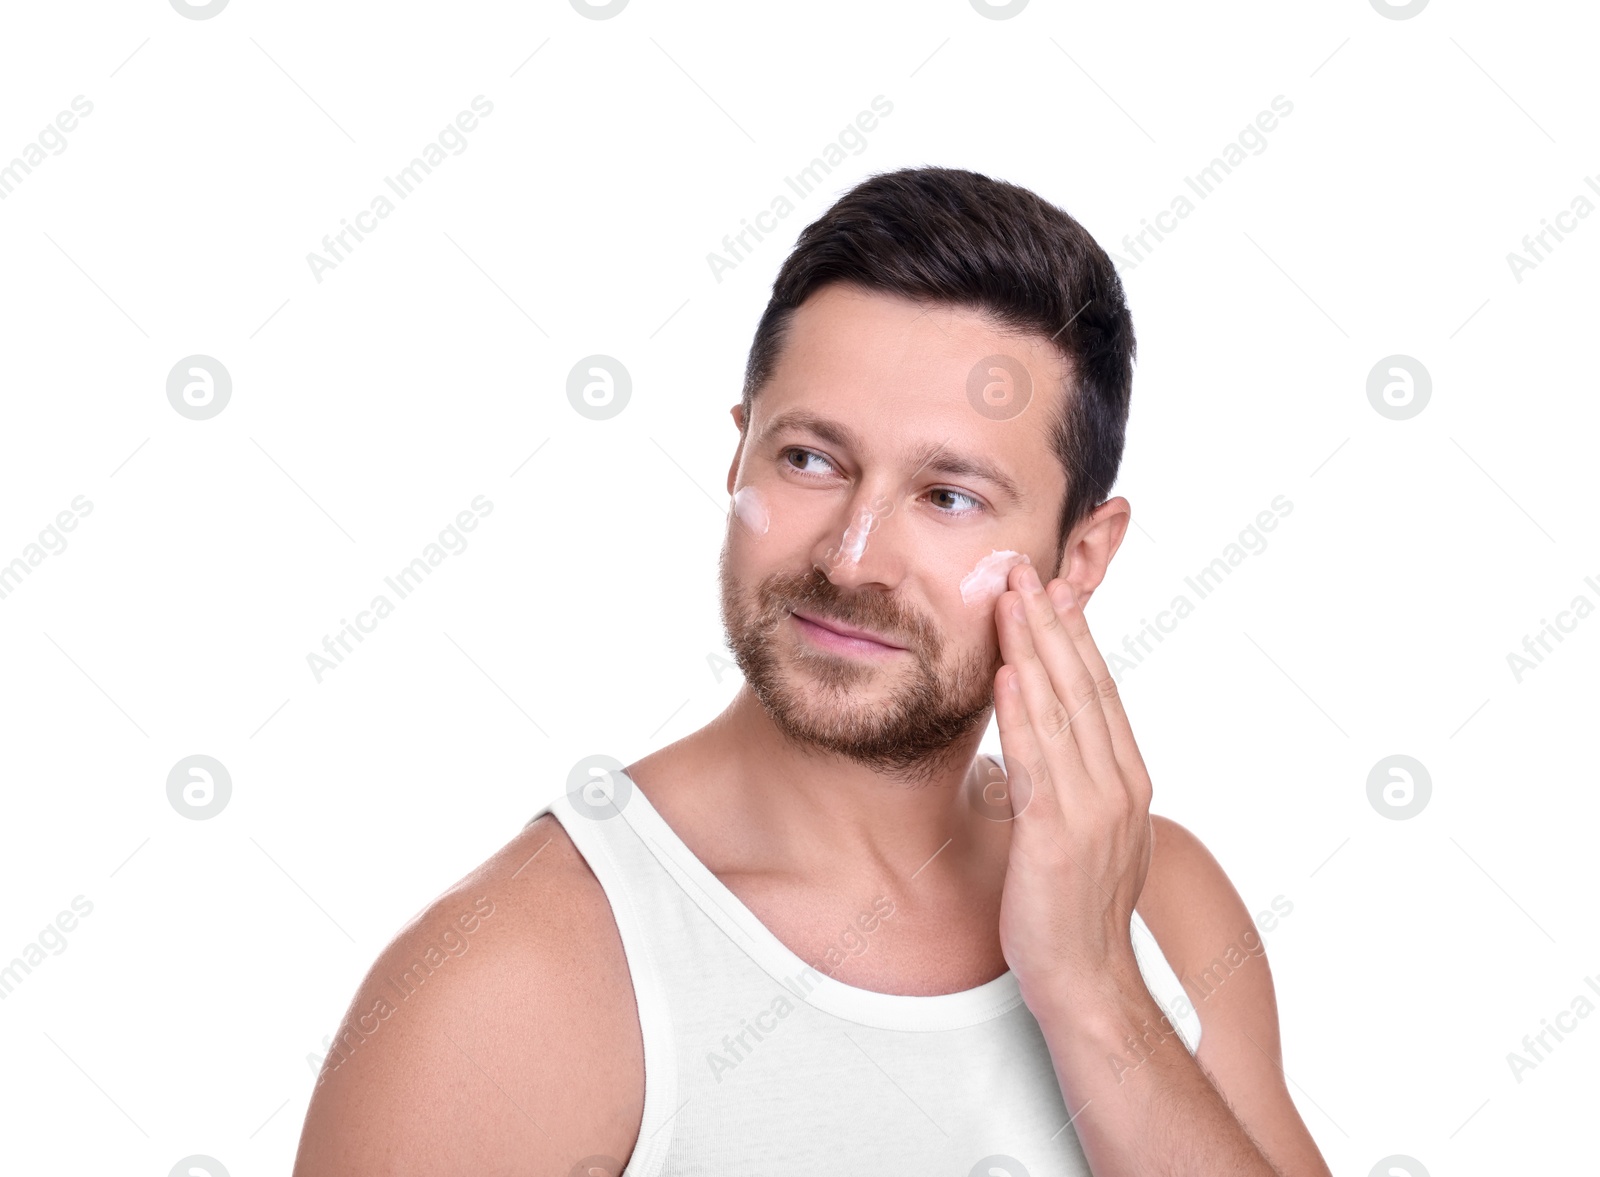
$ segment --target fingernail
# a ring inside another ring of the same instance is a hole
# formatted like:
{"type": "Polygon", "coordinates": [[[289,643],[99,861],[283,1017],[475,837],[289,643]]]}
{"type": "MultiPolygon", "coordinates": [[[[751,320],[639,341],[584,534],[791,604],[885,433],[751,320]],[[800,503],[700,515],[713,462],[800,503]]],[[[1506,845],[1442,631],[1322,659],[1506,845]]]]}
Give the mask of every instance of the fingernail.
{"type": "Polygon", "coordinates": [[[1070,607],[1074,599],[1069,584],[1062,580],[1057,582],[1050,588],[1050,595],[1052,600],[1058,608],[1064,609],[1070,607]]]}

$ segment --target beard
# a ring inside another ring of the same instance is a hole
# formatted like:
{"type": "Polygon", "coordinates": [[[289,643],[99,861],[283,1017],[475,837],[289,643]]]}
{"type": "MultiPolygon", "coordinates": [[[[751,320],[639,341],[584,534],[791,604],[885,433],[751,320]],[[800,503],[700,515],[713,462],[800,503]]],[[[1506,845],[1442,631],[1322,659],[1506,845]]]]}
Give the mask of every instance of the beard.
{"type": "Polygon", "coordinates": [[[999,652],[971,651],[945,666],[945,642],[933,626],[885,593],[844,593],[815,565],[809,572],[775,573],[748,589],[731,579],[725,546],[719,564],[723,624],[728,643],[747,683],[785,740],[802,749],[836,754],[905,783],[925,782],[952,765],[958,753],[955,743],[985,722],[993,705],[993,677],[1003,660],[999,652]],[[911,658],[888,660],[833,654],[787,633],[789,612],[797,608],[816,617],[880,633],[907,650],[911,658]],[[888,699],[868,703],[861,696],[880,676],[895,683],[888,699]]]}

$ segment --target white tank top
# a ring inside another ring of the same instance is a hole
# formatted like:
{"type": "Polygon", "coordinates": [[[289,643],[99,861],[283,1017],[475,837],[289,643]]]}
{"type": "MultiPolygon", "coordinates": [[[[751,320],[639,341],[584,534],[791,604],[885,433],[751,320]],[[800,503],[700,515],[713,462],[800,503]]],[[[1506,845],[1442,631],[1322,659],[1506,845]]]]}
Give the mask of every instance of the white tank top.
{"type": "MultiPolygon", "coordinates": [[[[593,817],[592,796],[558,795],[533,815],[554,814],[603,887],[618,929],[632,980],[643,1044],[645,1088],[641,1130],[622,1177],[720,1177],[734,1173],[776,1177],[871,1177],[912,1172],[968,1177],[1088,1177],[1091,1173],[1061,1094],[1041,1029],[1022,999],[1012,971],[968,991],[926,996],[892,995],[849,986],[808,966],[782,942],[693,854],[629,778],[614,790],[619,802],[593,817]]],[[[1192,1053],[1201,1039],[1199,1020],[1172,969],[1137,911],[1131,920],[1131,943],[1145,983],[1192,1053]]]]}

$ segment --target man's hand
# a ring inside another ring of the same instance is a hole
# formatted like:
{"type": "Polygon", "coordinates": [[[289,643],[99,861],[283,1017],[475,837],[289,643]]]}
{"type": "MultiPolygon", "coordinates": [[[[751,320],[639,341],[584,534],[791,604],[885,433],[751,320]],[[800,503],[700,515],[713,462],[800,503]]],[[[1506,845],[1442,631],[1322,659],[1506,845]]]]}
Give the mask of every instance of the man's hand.
{"type": "Polygon", "coordinates": [[[1130,921],[1149,868],[1152,840],[1149,812],[1152,786],[1112,678],[1065,580],[1053,580],[1047,592],[1032,564],[1018,564],[1008,575],[1008,590],[997,599],[996,620],[1004,662],[995,679],[996,714],[1014,820],[999,923],[1003,955],[1017,977],[1025,1002],[1037,1013],[1090,996],[1104,999],[1123,986],[1142,983],[1131,943],[1130,921]]]}
{"type": "Polygon", "coordinates": [[[1204,1037],[1213,1057],[1228,1059],[1235,1092],[1288,1168],[1276,1169],[1198,1061],[1171,1033],[1161,1035],[1131,1081],[1109,1061],[1166,1015],[1145,986],[1133,949],[1130,924],[1152,863],[1153,835],[1149,807],[1153,788],[1106,664],[1065,581],[1052,581],[1047,595],[1031,564],[1013,567],[995,612],[1004,664],[995,676],[996,711],[1011,800],[1013,826],[999,922],[1002,951],[1046,1040],[1068,1116],[1095,1177],[1228,1173],[1242,1177],[1327,1177],[1328,1170],[1279,1077],[1278,1061],[1251,1040],[1260,1063],[1222,1033],[1249,1037],[1237,1015],[1217,1018],[1204,1037]]]}

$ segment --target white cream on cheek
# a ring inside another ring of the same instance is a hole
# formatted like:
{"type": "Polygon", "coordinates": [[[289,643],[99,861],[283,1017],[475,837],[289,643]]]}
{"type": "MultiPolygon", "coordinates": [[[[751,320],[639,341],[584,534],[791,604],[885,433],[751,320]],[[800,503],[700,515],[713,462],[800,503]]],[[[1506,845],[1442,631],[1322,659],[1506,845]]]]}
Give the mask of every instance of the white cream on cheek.
{"type": "Polygon", "coordinates": [[[761,496],[754,486],[746,485],[734,493],[732,501],[735,514],[742,524],[753,534],[757,536],[765,535],[770,527],[770,514],[761,496]]]}
{"type": "Polygon", "coordinates": [[[963,602],[968,605],[981,604],[991,602],[1005,591],[1010,569],[1020,563],[1032,563],[1026,554],[1008,550],[991,550],[990,554],[979,560],[974,568],[960,581],[960,590],[963,602]]]}

